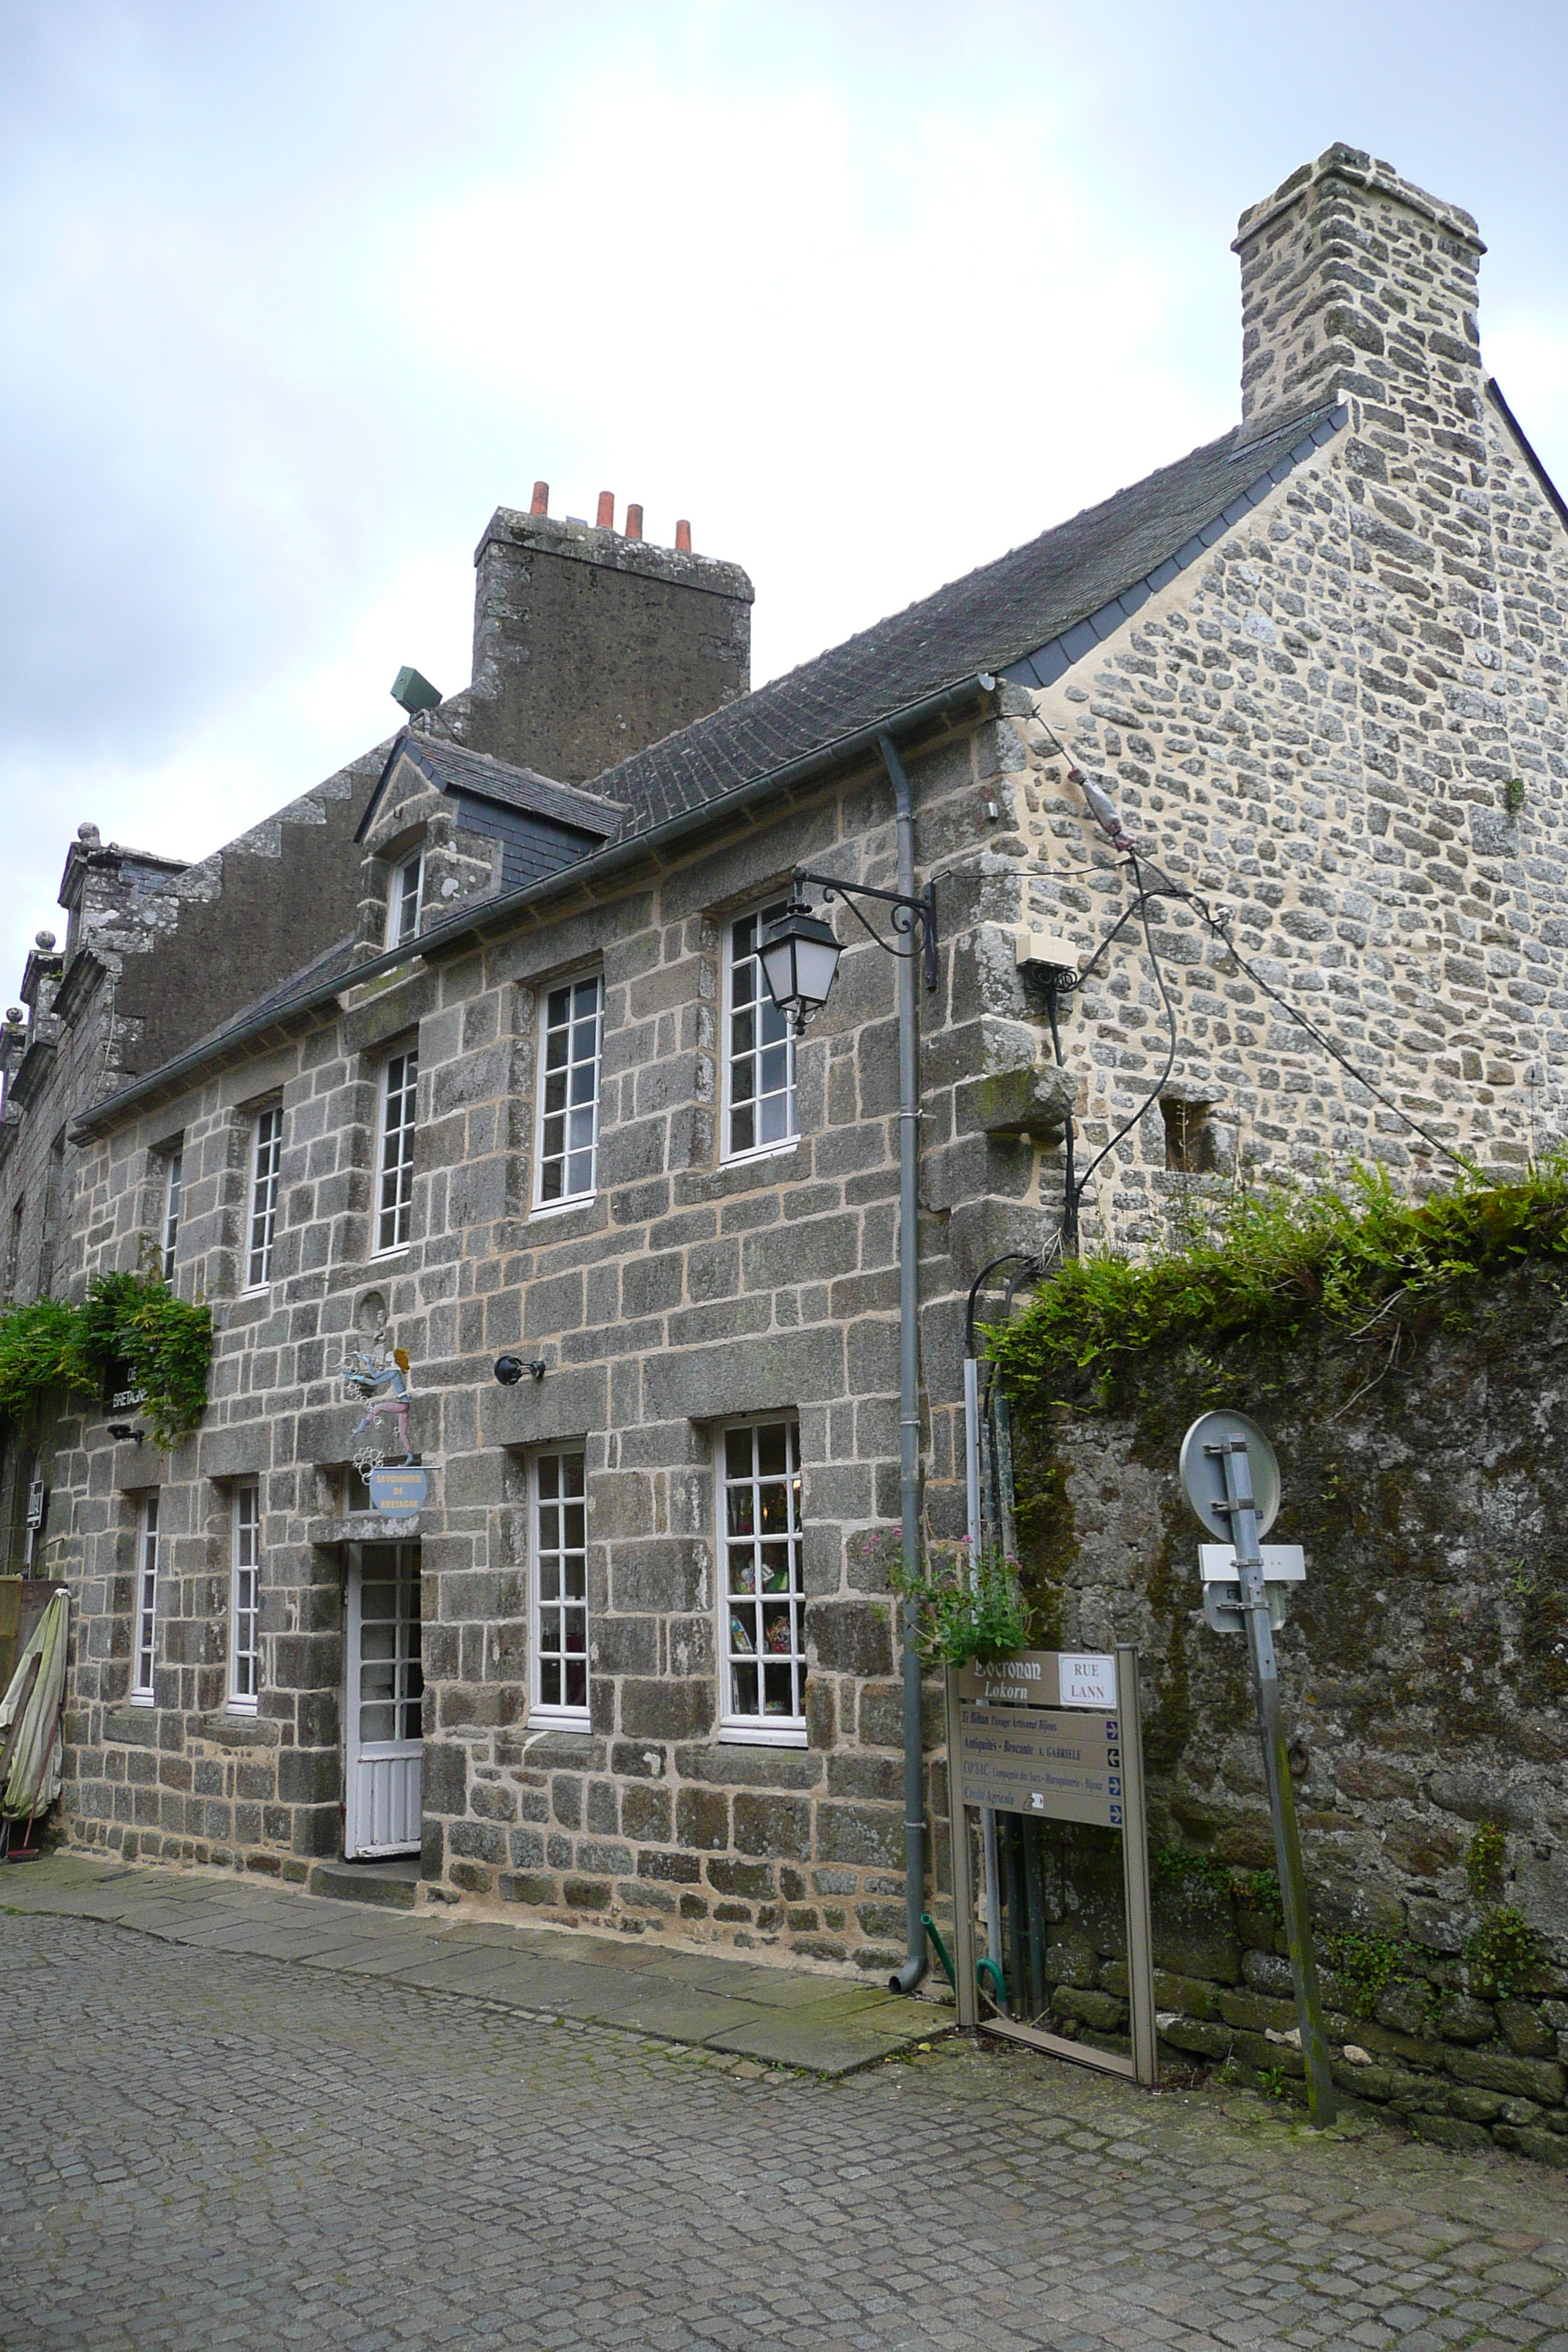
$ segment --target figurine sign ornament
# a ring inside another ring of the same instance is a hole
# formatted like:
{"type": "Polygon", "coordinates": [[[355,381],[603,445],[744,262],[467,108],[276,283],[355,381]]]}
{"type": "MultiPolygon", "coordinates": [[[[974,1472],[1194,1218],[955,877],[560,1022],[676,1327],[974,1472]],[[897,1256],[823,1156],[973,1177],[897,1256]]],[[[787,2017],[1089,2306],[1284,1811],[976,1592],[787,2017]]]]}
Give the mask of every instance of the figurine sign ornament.
{"type": "Polygon", "coordinates": [[[366,1482],[373,1509],[410,1526],[427,1497],[426,1473],[413,1463],[409,1425],[410,1396],[408,1381],[410,1357],[401,1347],[388,1350],[378,1341],[374,1347],[354,1350],[342,1366],[342,1376],[353,1394],[364,1403],[365,1409],[353,1433],[353,1440],[363,1440],[351,1457],[366,1482]],[[403,1464],[387,1467],[384,1450],[376,1443],[382,1423],[390,1418],[403,1448],[403,1464]]]}
{"type": "Polygon", "coordinates": [[[1240,1617],[1247,1633],[1309,2103],[1314,2123],[1324,2127],[1334,2120],[1335,2102],[1319,1990],[1273,1636],[1279,1626],[1259,1536],[1274,1522],[1281,1493],[1278,1463],[1267,1436],[1246,1414],[1216,1411],[1199,1417],[1187,1431],[1181,1451],[1181,1476],[1186,1497],[1205,1528],[1228,1540],[1226,1584],[1205,1580],[1205,1613],[1216,1630],[1230,1630],[1209,1605],[1210,1596],[1225,1592],[1224,1613],[1240,1617]]]}
{"type": "Polygon", "coordinates": [[[379,1418],[391,1417],[402,1444],[405,1464],[412,1461],[409,1425],[409,1355],[401,1348],[393,1349],[388,1357],[378,1362],[377,1354],[368,1349],[353,1350],[341,1369],[346,1386],[365,1404],[365,1411],[352,1434],[356,1439],[367,1432],[379,1418]]]}

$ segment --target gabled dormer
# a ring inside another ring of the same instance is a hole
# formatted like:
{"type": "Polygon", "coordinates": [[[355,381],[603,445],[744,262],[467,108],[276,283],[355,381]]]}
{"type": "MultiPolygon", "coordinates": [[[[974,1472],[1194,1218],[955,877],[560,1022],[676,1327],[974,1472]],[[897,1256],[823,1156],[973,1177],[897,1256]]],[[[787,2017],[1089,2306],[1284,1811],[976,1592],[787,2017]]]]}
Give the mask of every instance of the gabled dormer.
{"type": "Polygon", "coordinates": [[[428,723],[416,723],[396,738],[358,831],[366,853],[356,952],[359,961],[406,943],[474,898],[521,889],[606,845],[620,831],[624,812],[616,803],[457,744],[428,723]]]}

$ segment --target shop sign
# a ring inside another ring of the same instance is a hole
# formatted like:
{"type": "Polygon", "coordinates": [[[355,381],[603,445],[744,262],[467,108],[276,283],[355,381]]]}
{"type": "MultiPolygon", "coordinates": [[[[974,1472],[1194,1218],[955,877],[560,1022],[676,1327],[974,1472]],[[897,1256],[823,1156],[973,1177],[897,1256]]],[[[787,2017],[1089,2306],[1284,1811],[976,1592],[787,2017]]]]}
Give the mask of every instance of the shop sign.
{"type": "Polygon", "coordinates": [[[427,1476],[423,1467],[405,1465],[382,1466],[370,1469],[367,1481],[372,1507],[377,1512],[398,1517],[412,1517],[423,1508],[427,1496],[427,1476]]]}

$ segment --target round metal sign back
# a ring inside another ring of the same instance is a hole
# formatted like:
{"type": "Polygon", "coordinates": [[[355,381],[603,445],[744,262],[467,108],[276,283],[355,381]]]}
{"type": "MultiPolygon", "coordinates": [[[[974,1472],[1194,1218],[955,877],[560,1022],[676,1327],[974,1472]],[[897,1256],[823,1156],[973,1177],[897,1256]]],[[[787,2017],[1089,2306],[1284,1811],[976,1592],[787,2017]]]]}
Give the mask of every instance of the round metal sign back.
{"type": "Polygon", "coordinates": [[[1205,1452],[1206,1447],[1241,1437],[1247,1442],[1259,1538],[1268,1532],[1277,1516],[1280,1496],[1280,1477],[1277,1458],[1268,1438],[1250,1417],[1232,1411],[1214,1411],[1196,1419],[1184,1437],[1180,1458],[1180,1473],[1186,1497],[1201,1522],[1217,1538],[1232,1541],[1228,1516],[1221,1507],[1227,1496],[1223,1465],[1218,1456],[1205,1452]]]}

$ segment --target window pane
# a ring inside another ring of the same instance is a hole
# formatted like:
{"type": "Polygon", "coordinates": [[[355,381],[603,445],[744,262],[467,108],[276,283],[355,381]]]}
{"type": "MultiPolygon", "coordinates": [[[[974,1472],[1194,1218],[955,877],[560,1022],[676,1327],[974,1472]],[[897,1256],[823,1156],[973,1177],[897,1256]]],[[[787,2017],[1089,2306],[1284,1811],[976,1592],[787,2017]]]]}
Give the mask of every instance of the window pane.
{"type": "Polygon", "coordinates": [[[253,1709],[259,1687],[260,1534],[259,1493],[255,1486],[242,1486],[235,1491],[233,1512],[233,1553],[229,1640],[231,1699],[253,1709]]]}
{"type": "Polygon", "coordinates": [[[142,1505],[137,1531],[132,1692],[140,1698],[152,1698],[154,1682],[159,1536],[158,1531],[158,1498],[150,1495],[142,1505]]]}
{"type": "Polygon", "coordinates": [[[282,1118],[281,1108],[274,1107],[260,1113],[256,1121],[253,1141],[251,1200],[247,1261],[247,1287],[262,1287],[270,1281],[279,1190],[282,1118]]]}
{"type": "Polygon", "coordinates": [[[376,1249],[383,1252],[405,1246],[410,1237],[418,1063],[416,1051],[392,1056],[384,1066],[381,1143],[381,1180],[379,1184],[376,1249]]]}
{"type": "Polygon", "coordinates": [[[603,1025],[603,985],[596,975],[549,992],[543,1008],[543,1084],[542,1087],[536,1200],[540,1205],[590,1195],[595,1189],[603,1025]]]}
{"type": "Polygon", "coordinates": [[[166,1172],[163,1249],[163,1274],[165,1283],[172,1279],[175,1263],[183,1185],[183,1147],[177,1146],[169,1155],[166,1172]]]}
{"type": "Polygon", "coordinates": [[[781,1727],[803,1727],[805,1669],[802,1589],[798,1430],[795,1423],[774,1421],[725,1433],[723,1518],[725,1534],[727,1596],[722,1604],[728,1721],[769,1721],[781,1727]]]}
{"type": "Polygon", "coordinates": [[[534,1706],[586,1714],[588,1706],[587,1658],[585,1461],[582,1451],[561,1451],[539,1455],[534,1462],[532,1521],[534,1706]]]}
{"type": "Polygon", "coordinates": [[[732,1155],[786,1141],[797,1134],[794,1034],[765,989],[757,952],[763,929],[786,911],[783,902],[732,923],[728,975],[729,1028],[725,1058],[727,1095],[727,1151],[732,1155]]]}

